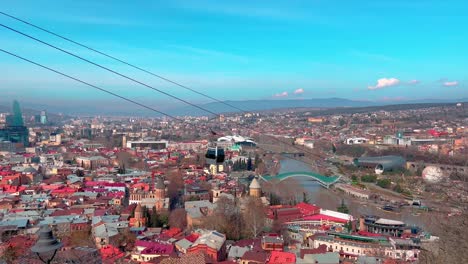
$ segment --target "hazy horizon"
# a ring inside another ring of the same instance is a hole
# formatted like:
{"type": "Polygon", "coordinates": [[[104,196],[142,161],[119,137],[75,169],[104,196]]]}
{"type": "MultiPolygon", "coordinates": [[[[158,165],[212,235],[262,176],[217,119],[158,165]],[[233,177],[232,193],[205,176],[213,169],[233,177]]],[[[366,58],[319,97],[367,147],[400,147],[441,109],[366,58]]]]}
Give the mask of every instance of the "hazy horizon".
{"type": "MultiPolygon", "coordinates": [[[[103,1],[67,1],[63,4],[19,0],[6,4],[3,11],[125,60],[221,100],[246,100],[340,98],[381,102],[399,102],[427,99],[440,99],[454,100],[468,97],[468,75],[466,71],[468,50],[468,35],[464,34],[464,25],[468,24],[468,4],[462,1],[411,1],[361,1],[336,5],[333,1],[299,1],[286,4],[280,1],[269,1],[268,7],[255,0],[246,6],[239,1],[222,2],[216,1],[144,1],[138,4],[103,1]]],[[[109,95],[24,62],[0,52],[0,97],[4,102],[16,99],[21,102],[68,107],[93,107],[105,109],[117,104],[123,109],[130,103],[122,103],[109,95]]],[[[0,36],[1,48],[60,70],[66,73],[130,98],[167,111],[183,105],[175,100],[55,50],[1,27],[0,36]]],[[[205,98],[25,25],[10,18],[0,15],[0,23],[16,29],[107,66],[155,87],[197,104],[210,103],[205,98]]]]}

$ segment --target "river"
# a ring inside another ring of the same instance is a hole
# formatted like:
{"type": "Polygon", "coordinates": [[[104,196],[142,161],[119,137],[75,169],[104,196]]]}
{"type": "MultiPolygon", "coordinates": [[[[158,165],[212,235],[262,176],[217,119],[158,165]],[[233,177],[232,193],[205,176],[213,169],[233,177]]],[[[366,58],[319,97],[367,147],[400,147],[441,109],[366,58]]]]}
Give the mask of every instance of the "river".
{"type": "MultiPolygon", "coordinates": [[[[303,192],[306,192],[310,203],[315,204],[324,209],[336,210],[343,200],[350,210],[350,214],[356,217],[363,215],[374,215],[385,218],[402,221],[409,225],[416,225],[425,228],[429,228],[433,223],[432,218],[427,216],[431,213],[422,213],[417,216],[413,214],[411,209],[407,208],[400,213],[394,213],[381,210],[373,201],[361,200],[356,199],[331,189],[327,189],[323,187],[318,183],[306,177],[296,177],[298,178],[285,180],[284,186],[293,190],[297,190],[297,197],[300,202],[303,198],[303,192]],[[300,188],[298,189],[298,184],[300,188]]],[[[308,164],[300,161],[284,157],[281,161],[281,166],[280,173],[293,172],[298,171],[313,172],[308,164]]]]}

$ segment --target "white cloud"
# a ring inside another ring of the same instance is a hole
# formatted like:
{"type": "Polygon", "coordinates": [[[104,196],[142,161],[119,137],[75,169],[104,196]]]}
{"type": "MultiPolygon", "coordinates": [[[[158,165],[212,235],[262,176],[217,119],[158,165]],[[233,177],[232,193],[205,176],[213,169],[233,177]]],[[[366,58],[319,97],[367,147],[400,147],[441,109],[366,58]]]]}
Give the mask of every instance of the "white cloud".
{"type": "Polygon", "coordinates": [[[303,94],[304,93],[304,89],[303,88],[299,88],[297,89],[293,92],[293,93],[297,95],[299,94],[303,94]]]}
{"type": "Polygon", "coordinates": [[[458,86],[459,82],[457,81],[447,81],[443,83],[443,86],[448,87],[458,86]]]}
{"type": "Polygon", "coordinates": [[[413,85],[419,84],[420,82],[421,81],[415,79],[413,80],[408,81],[408,84],[413,85]]]}
{"type": "Polygon", "coordinates": [[[368,86],[368,89],[371,90],[376,90],[388,87],[400,85],[400,80],[395,78],[382,78],[377,80],[377,84],[374,86],[368,86]]]}
{"type": "Polygon", "coordinates": [[[287,97],[288,96],[288,92],[284,91],[285,92],[275,94],[274,97],[287,97]]]}

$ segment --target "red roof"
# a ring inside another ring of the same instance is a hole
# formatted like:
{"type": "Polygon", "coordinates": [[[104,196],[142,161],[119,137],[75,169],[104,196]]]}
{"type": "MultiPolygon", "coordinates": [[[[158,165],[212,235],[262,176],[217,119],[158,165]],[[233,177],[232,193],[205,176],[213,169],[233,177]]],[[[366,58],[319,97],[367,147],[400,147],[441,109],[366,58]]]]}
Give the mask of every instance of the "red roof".
{"type": "Polygon", "coordinates": [[[155,244],[151,246],[144,249],[141,253],[142,254],[152,254],[169,255],[174,252],[174,245],[170,244],[154,243],[155,244]]]}
{"type": "Polygon", "coordinates": [[[316,206],[317,205],[313,205],[306,203],[302,202],[298,204],[295,207],[299,209],[304,216],[311,215],[316,213],[320,211],[320,207],[316,206]]]}
{"type": "Polygon", "coordinates": [[[318,248],[308,249],[301,249],[300,251],[300,255],[303,260],[304,256],[304,255],[309,254],[322,254],[327,253],[327,246],[325,244],[321,244],[318,248]]]}
{"type": "Polygon", "coordinates": [[[167,230],[165,230],[162,232],[163,234],[168,236],[172,238],[173,237],[181,233],[182,230],[179,228],[173,228],[175,227],[171,228],[167,230]]]}
{"type": "Polygon", "coordinates": [[[256,252],[250,251],[246,251],[248,252],[245,252],[241,259],[244,261],[251,262],[255,261],[256,262],[265,263],[265,262],[268,258],[269,254],[268,253],[263,251],[256,252]]]}
{"type": "Polygon", "coordinates": [[[261,245],[261,240],[260,238],[257,238],[253,239],[243,239],[235,242],[234,244],[235,246],[244,247],[248,247],[252,246],[253,250],[258,249],[256,250],[260,251],[262,250],[261,245]]]}
{"type": "Polygon", "coordinates": [[[289,216],[294,215],[292,216],[299,214],[300,212],[298,208],[281,208],[276,210],[276,213],[278,217],[283,216],[289,216]]]}
{"type": "Polygon", "coordinates": [[[68,187],[63,187],[65,188],[61,188],[52,190],[51,194],[72,194],[76,192],[76,190],[72,188],[68,187]]]}
{"type": "Polygon", "coordinates": [[[29,237],[21,235],[17,236],[14,236],[8,240],[10,241],[6,242],[11,246],[17,248],[30,248],[34,243],[35,245],[35,240],[29,237]]]}
{"type": "Polygon", "coordinates": [[[57,210],[52,213],[51,216],[59,216],[76,215],[82,215],[84,213],[84,209],[68,209],[66,210],[57,210]]]}
{"type": "Polygon", "coordinates": [[[41,188],[44,190],[54,190],[60,188],[64,186],[63,184],[52,184],[48,185],[41,185],[41,188]]]}
{"type": "Polygon", "coordinates": [[[27,188],[23,186],[17,186],[5,185],[3,186],[2,186],[1,190],[5,193],[12,193],[21,192],[25,190],[27,188]]]}
{"type": "Polygon", "coordinates": [[[269,259],[267,263],[270,264],[281,264],[296,263],[296,258],[295,254],[288,252],[272,251],[269,259]]]}
{"type": "Polygon", "coordinates": [[[193,243],[198,239],[199,235],[197,233],[193,233],[188,236],[184,238],[191,242],[193,243]]]}
{"type": "Polygon", "coordinates": [[[102,255],[102,260],[106,263],[112,263],[119,259],[124,257],[125,255],[124,253],[117,248],[111,245],[106,245],[100,249],[101,257],[102,255]]]}
{"type": "Polygon", "coordinates": [[[102,216],[106,215],[107,211],[108,210],[102,209],[96,209],[93,214],[95,216],[102,216]]]}
{"type": "Polygon", "coordinates": [[[117,183],[119,182],[114,183],[108,182],[104,182],[104,184],[103,185],[107,187],[126,187],[125,183],[117,183]]]}

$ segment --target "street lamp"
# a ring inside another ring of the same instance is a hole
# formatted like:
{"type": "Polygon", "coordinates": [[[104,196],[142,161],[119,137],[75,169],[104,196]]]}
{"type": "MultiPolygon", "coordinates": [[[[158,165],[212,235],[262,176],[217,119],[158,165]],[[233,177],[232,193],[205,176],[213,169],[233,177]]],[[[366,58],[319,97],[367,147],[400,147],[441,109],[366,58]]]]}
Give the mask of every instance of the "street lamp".
{"type": "Polygon", "coordinates": [[[58,249],[62,247],[62,243],[57,240],[53,235],[52,231],[48,225],[43,225],[45,226],[42,226],[39,232],[39,238],[35,245],[31,248],[31,251],[37,254],[37,255],[42,262],[46,264],[50,264],[55,256],[57,252],[58,249]],[[51,257],[46,259],[43,259],[40,254],[45,253],[52,252],[53,250],[53,253],[51,257]]]}

